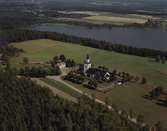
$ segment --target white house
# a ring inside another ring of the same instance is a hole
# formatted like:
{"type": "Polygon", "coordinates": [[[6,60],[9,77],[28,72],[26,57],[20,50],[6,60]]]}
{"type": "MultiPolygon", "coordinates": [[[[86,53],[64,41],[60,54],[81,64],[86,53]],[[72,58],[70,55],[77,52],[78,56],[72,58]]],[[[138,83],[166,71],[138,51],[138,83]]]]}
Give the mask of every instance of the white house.
{"type": "Polygon", "coordinates": [[[104,77],[106,80],[110,80],[111,74],[108,72],[106,72],[104,76],[104,77]]]}
{"type": "Polygon", "coordinates": [[[65,68],[66,67],[66,63],[64,62],[59,62],[61,63],[57,63],[57,66],[61,69],[65,68]]]}

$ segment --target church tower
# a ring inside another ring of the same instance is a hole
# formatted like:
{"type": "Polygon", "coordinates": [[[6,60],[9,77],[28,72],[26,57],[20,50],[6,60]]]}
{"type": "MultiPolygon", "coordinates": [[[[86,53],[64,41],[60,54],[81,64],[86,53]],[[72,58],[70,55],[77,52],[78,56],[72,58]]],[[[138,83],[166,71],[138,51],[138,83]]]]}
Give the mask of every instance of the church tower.
{"type": "Polygon", "coordinates": [[[90,57],[91,56],[87,55],[85,60],[84,63],[84,73],[85,75],[87,71],[91,68],[92,64],[91,63],[90,57]]]}

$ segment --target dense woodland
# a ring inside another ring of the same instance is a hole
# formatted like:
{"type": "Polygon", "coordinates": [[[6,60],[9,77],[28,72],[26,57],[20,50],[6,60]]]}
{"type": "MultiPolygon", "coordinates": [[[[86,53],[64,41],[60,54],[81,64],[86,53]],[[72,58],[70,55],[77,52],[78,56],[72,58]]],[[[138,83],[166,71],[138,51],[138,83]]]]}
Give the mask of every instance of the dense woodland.
{"type": "Polygon", "coordinates": [[[49,66],[45,67],[40,66],[42,67],[34,67],[36,66],[32,67],[27,66],[23,68],[20,68],[17,74],[22,76],[31,77],[40,77],[38,78],[42,77],[46,77],[48,75],[60,75],[61,73],[61,71],[59,67],[58,66],[54,67],[49,66]]]}
{"type": "Polygon", "coordinates": [[[9,9],[10,15],[7,15],[5,12],[4,14],[0,13],[0,29],[11,29],[22,26],[26,26],[26,25],[34,23],[36,21],[37,21],[35,17],[33,15],[29,13],[25,13],[18,11],[10,11],[9,9]]]}
{"type": "MultiPolygon", "coordinates": [[[[120,117],[116,112],[112,112],[106,108],[106,107],[96,103],[92,100],[88,99],[86,96],[82,96],[79,100],[78,104],[73,103],[62,99],[57,96],[53,96],[53,94],[46,88],[42,88],[38,85],[27,78],[22,77],[20,78],[16,78],[12,70],[6,71],[1,70],[0,73],[0,130],[3,131],[47,131],[148,131],[147,127],[143,128],[128,121],[125,114],[120,117]]],[[[157,131],[162,131],[161,129],[157,131]]]]}
{"type": "Polygon", "coordinates": [[[1,45],[0,48],[0,64],[6,65],[5,64],[9,66],[10,66],[10,62],[9,61],[10,57],[17,56],[19,56],[22,51],[23,53],[23,50],[21,49],[19,49],[15,47],[4,44],[5,45],[1,45]]]}
{"type": "Polygon", "coordinates": [[[23,52],[23,50],[21,49],[19,49],[13,46],[3,45],[1,45],[0,48],[0,54],[11,57],[16,55],[21,52],[23,52]]]}

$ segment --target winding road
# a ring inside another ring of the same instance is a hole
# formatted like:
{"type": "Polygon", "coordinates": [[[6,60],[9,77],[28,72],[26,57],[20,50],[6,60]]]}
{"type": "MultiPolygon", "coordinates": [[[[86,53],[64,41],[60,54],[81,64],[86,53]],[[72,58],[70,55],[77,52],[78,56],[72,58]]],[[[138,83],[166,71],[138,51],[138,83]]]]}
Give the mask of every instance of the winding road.
{"type": "MultiPolygon", "coordinates": [[[[83,94],[90,98],[91,99],[93,99],[92,96],[87,93],[84,92],[78,89],[72,85],[63,80],[62,79],[61,77],[63,76],[49,76],[46,78],[50,79],[60,82],[65,85],[72,89],[81,94],[83,94]]],[[[138,123],[136,118],[133,118],[128,115],[127,119],[130,121],[135,124],[139,124],[138,123]]],[[[106,106],[106,104],[105,102],[100,100],[96,98],[95,97],[95,102],[99,103],[106,106]]],[[[109,109],[113,111],[114,111],[114,108],[110,105],[107,106],[108,108],[109,109]]],[[[122,110],[119,110],[118,113],[120,115],[122,115],[122,110]]],[[[144,123],[142,124],[141,125],[141,126],[145,126],[147,124],[144,123]]]]}
{"type": "MultiPolygon", "coordinates": [[[[64,98],[68,100],[70,100],[76,103],[78,102],[77,98],[73,97],[70,95],[60,90],[55,87],[48,84],[37,78],[33,78],[32,80],[37,82],[37,84],[41,85],[41,86],[49,88],[53,93],[55,95],[59,95],[59,96],[64,98]]],[[[67,86],[73,90],[79,93],[87,96],[88,98],[93,99],[94,99],[91,95],[82,91],[78,89],[72,85],[63,80],[62,79],[62,75],[60,76],[47,76],[48,79],[54,80],[63,84],[67,86]]],[[[138,123],[136,118],[133,118],[128,115],[127,119],[133,123],[136,124],[140,124],[138,123]]],[[[105,102],[100,100],[96,98],[95,97],[95,102],[102,104],[102,105],[106,106],[106,103],[105,102]]],[[[107,105],[108,109],[112,111],[114,111],[114,109],[111,105],[107,105]]],[[[118,113],[120,115],[122,115],[122,110],[119,110],[118,113]]],[[[142,124],[141,125],[141,126],[145,126],[146,124],[144,123],[142,124]]]]}

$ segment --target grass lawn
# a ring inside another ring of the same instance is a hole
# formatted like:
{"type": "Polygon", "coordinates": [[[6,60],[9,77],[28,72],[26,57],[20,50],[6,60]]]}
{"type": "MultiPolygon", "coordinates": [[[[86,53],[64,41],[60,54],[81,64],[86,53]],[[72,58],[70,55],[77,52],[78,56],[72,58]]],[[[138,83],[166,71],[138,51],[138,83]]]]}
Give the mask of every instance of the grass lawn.
{"type": "Polygon", "coordinates": [[[151,84],[160,85],[167,88],[167,63],[165,64],[161,64],[153,62],[151,62],[149,58],[145,58],[134,56],[121,54],[113,52],[101,50],[93,48],[86,47],[74,44],[69,44],[62,42],[50,40],[37,40],[29,41],[18,43],[13,43],[13,45],[24,50],[26,52],[19,57],[11,59],[13,65],[17,66],[21,66],[20,64],[22,61],[23,57],[28,57],[31,63],[32,62],[48,61],[50,60],[55,56],[60,54],[64,54],[66,56],[70,58],[72,58],[78,63],[82,63],[85,58],[86,54],[89,54],[91,58],[94,65],[104,65],[108,67],[113,69],[117,69],[123,71],[139,76],[143,76],[146,77],[151,84]]]}
{"type": "Polygon", "coordinates": [[[70,88],[69,88],[65,85],[61,83],[60,82],[45,78],[42,78],[41,80],[50,85],[68,94],[72,96],[77,98],[81,96],[81,94],[79,94],[79,93],[75,91],[70,88]]]}
{"type": "MultiPolygon", "coordinates": [[[[94,65],[104,65],[110,68],[114,69],[118,69],[135,75],[142,76],[146,77],[150,84],[160,85],[167,89],[167,64],[161,64],[153,62],[148,58],[144,58],[135,56],[121,54],[113,52],[106,51],[93,48],[86,47],[70,43],[66,44],[68,43],[44,39],[36,40],[17,43],[12,43],[15,47],[22,48],[25,52],[20,57],[16,57],[11,60],[13,66],[22,66],[21,64],[23,57],[28,57],[30,61],[38,62],[42,62],[47,61],[51,59],[56,55],[63,54],[68,57],[74,59],[78,63],[82,63],[85,58],[86,54],[89,54],[91,58],[94,65]]],[[[111,103],[116,105],[121,108],[128,110],[133,109],[136,114],[143,114],[145,118],[146,122],[153,123],[157,122],[159,120],[163,122],[167,126],[167,107],[160,106],[154,102],[147,100],[143,98],[146,92],[142,85],[136,84],[128,84],[121,88],[121,87],[116,88],[106,93],[105,94],[97,91],[82,87],[81,85],[77,85],[73,84],[78,88],[83,91],[93,94],[99,99],[104,100],[107,96],[111,103]]],[[[46,80],[48,84],[57,85],[56,87],[61,88],[64,92],[69,93],[69,92],[76,96],[74,92],[69,91],[68,87],[56,82],[46,80]]],[[[72,84],[74,83],[69,83],[72,84]]]]}
{"type": "Polygon", "coordinates": [[[161,106],[157,104],[153,101],[148,100],[143,97],[146,93],[146,91],[143,86],[139,85],[140,84],[129,83],[125,85],[121,86],[119,86],[110,91],[106,93],[103,93],[96,90],[92,90],[84,87],[81,85],[76,84],[66,81],[70,84],[85,92],[90,94],[91,95],[93,94],[95,97],[101,100],[105,101],[106,98],[108,98],[110,103],[115,105],[119,107],[118,108],[126,110],[128,112],[132,109],[134,113],[134,115],[143,115],[144,117],[144,119],[147,123],[154,124],[158,121],[161,121],[167,128],[167,107],[161,106]]]}

